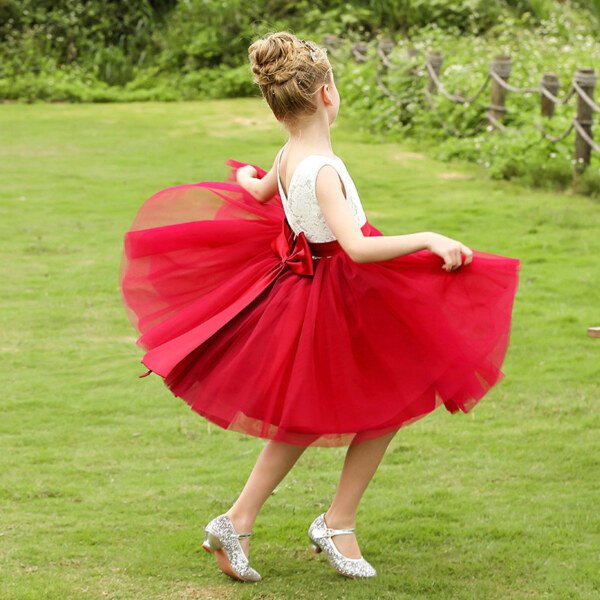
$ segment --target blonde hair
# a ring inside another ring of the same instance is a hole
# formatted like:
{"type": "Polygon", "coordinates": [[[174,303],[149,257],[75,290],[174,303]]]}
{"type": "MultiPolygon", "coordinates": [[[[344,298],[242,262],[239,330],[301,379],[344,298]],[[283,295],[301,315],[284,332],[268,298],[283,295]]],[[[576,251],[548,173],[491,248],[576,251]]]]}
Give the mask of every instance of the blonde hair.
{"type": "Polygon", "coordinates": [[[301,40],[293,34],[285,31],[267,34],[250,45],[248,51],[252,71],[263,96],[278,120],[287,123],[294,123],[301,114],[312,115],[317,109],[317,103],[314,95],[323,83],[332,83],[330,72],[331,66],[327,57],[327,51],[310,41],[301,40]]]}

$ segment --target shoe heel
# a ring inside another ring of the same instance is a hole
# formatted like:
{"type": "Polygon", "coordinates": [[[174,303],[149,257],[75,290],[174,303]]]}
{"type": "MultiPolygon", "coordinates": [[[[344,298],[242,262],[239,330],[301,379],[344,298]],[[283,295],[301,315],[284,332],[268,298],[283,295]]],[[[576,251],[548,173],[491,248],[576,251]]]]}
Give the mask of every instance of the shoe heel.
{"type": "Polygon", "coordinates": [[[205,530],[205,538],[202,546],[207,552],[211,553],[222,548],[222,544],[219,542],[218,538],[211,533],[205,530]]]}
{"type": "Polygon", "coordinates": [[[310,543],[309,550],[312,552],[316,554],[322,552],[322,548],[314,541],[310,535],[309,536],[310,543]]]}

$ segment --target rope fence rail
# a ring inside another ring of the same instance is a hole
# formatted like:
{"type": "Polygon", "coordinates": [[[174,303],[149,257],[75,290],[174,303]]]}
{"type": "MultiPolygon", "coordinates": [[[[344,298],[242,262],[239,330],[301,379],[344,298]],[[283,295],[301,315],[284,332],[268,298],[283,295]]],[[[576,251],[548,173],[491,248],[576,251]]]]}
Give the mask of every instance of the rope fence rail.
{"type": "MultiPolygon", "coordinates": [[[[576,97],[575,114],[566,130],[561,135],[552,135],[541,123],[532,123],[544,138],[554,143],[562,142],[574,131],[574,175],[581,174],[590,163],[592,152],[600,153],[600,144],[593,139],[594,114],[600,113],[600,106],[594,101],[594,92],[598,77],[593,67],[579,67],[572,77],[568,90],[559,98],[560,81],[557,74],[549,72],[543,73],[539,84],[519,87],[508,82],[512,69],[512,60],[510,56],[500,55],[492,59],[489,69],[474,93],[469,96],[451,91],[442,80],[443,54],[431,50],[423,59],[427,81],[424,87],[424,96],[429,110],[436,111],[436,96],[466,108],[475,104],[490,86],[489,102],[481,108],[480,121],[469,131],[460,131],[442,120],[440,124],[449,134],[460,137],[476,134],[483,129],[517,135],[521,133],[518,129],[506,126],[503,122],[508,111],[507,100],[510,94],[540,94],[540,116],[547,121],[553,117],[556,105],[565,105],[576,97]]],[[[401,67],[389,58],[396,44],[392,39],[381,39],[376,48],[377,65],[375,78],[378,88],[399,106],[401,102],[390,87],[383,82],[387,72],[401,67]]],[[[369,44],[362,41],[351,44],[351,53],[354,60],[360,64],[368,61],[369,44]]],[[[335,51],[341,44],[337,36],[329,35],[323,39],[323,43],[335,51]]],[[[422,53],[410,47],[407,52],[412,62],[422,53]]],[[[405,70],[406,75],[419,77],[418,68],[413,66],[405,70]]]]}

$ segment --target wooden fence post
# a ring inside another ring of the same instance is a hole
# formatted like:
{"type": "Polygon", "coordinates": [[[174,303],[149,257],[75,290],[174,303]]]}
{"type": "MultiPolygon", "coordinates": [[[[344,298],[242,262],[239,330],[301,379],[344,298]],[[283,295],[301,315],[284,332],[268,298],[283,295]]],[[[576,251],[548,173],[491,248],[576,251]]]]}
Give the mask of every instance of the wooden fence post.
{"type": "MultiPolygon", "coordinates": [[[[443,62],[443,58],[440,52],[433,51],[428,53],[427,59],[433,70],[435,74],[439,79],[440,76],[441,66],[443,62]]],[[[428,91],[432,94],[437,93],[438,89],[435,80],[428,71],[428,76],[429,80],[428,85],[428,91]]]]}
{"type": "Polygon", "coordinates": [[[395,45],[395,41],[389,38],[383,38],[385,39],[381,39],[379,43],[379,47],[385,56],[389,56],[395,45]]]}
{"type": "Polygon", "coordinates": [[[322,39],[323,45],[330,49],[338,49],[343,44],[342,39],[338,36],[334,34],[325,34],[322,39]]]}
{"type": "MultiPolygon", "coordinates": [[[[545,89],[553,95],[556,96],[560,87],[559,77],[553,73],[544,73],[541,83],[541,87],[545,89]]],[[[550,118],[553,116],[556,104],[542,93],[541,95],[541,116],[550,118]]]]}
{"type": "MultiPolygon", "coordinates": [[[[502,121],[507,110],[505,106],[506,96],[506,90],[496,80],[492,78],[491,85],[491,103],[488,109],[488,113],[493,119],[489,119],[493,126],[493,120],[502,121]]],[[[490,68],[500,78],[506,82],[510,76],[512,65],[510,56],[496,56],[492,61],[490,68]]]]}
{"type": "Polygon", "coordinates": [[[357,63],[362,63],[367,61],[367,54],[369,46],[366,42],[360,41],[356,41],[358,42],[353,43],[351,49],[354,58],[357,63]]]}
{"type": "MultiPolygon", "coordinates": [[[[575,172],[582,173],[590,162],[591,148],[587,142],[578,131],[576,131],[575,142],[575,172]]],[[[577,113],[576,120],[588,136],[593,139],[592,130],[593,116],[592,107],[577,93],[577,113]]],[[[589,97],[593,100],[594,89],[597,79],[596,73],[593,68],[578,68],[574,76],[574,80],[589,97]]]]}
{"type": "Polygon", "coordinates": [[[419,56],[419,52],[414,46],[409,46],[406,51],[406,56],[413,64],[405,70],[406,75],[412,76],[416,76],[420,65],[414,64],[413,59],[419,56]]]}
{"type": "Polygon", "coordinates": [[[410,77],[416,77],[419,70],[420,65],[416,64],[416,62],[413,62],[413,58],[415,58],[415,56],[419,56],[420,52],[413,46],[409,46],[406,50],[406,56],[410,62],[414,63],[403,72],[410,77]]]}

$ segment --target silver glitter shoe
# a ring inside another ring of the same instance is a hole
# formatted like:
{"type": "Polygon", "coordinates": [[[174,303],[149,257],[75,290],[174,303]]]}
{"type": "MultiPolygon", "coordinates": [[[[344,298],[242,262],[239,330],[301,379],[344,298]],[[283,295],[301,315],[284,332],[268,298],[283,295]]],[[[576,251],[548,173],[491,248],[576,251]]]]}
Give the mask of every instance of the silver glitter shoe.
{"type": "Polygon", "coordinates": [[[374,577],[377,573],[375,568],[362,557],[356,559],[348,558],[341,553],[334,544],[331,538],[333,535],[348,534],[354,533],[355,528],[341,529],[332,529],[327,526],[325,522],[325,513],[322,513],[313,521],[308,530],[308,535],[312,543],[310,547],[311,551],[318,553],[324,550],[329,561],[335,570],[346,577],[357,578],[374,577]]]}
{"type": "Polygon", "coordinates": [[[227,514],[221,514],[210,521],[205,528],[205,538],[202,546],[207,552],[215,554],[221,571],[234,578],[244,581],[261,581],[261,575],[249,565],[249,561],[240,543],[239,538],[251,537],[251,533],[238,534],[227,514]]]}

